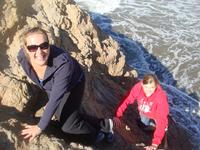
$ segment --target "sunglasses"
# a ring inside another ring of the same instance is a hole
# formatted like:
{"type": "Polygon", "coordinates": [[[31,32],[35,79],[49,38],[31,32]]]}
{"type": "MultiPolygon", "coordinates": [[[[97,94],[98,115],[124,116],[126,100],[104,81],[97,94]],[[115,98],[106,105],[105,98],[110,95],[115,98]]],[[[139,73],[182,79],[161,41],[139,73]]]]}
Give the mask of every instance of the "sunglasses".
{"type": "Polygon", "coordinates": [[[38,49],[39,48],[42,50],[48,49],[49,47],[49,43],[47,42],[43,42],[45,43],[41,43],[40,45],[28,45],[27,48],[29,51],[30,52],[36,52],[38,49]]]}

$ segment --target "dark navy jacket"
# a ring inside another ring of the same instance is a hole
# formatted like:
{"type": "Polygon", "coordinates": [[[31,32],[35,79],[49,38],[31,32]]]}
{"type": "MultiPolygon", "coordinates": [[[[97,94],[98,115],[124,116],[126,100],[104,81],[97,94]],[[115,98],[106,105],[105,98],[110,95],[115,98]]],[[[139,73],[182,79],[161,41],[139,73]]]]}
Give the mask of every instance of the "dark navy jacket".
{"type": "Polygon", "coordinates": [[[60,103],[61,99],[65,93],[70,91],[73,87],[77,85],[81,78],[84,78],[83,72],[80,66],[77,61],[70,56],[67,52],[55,46],[51,45],[50,50],[50,54],[48,60],[48,66],[47,66],[44,78],[42,81],[39,80],[36,74],[27,59],[23,51],[23,49],[20,50],[18,54],[18,60],[24,70],[29,78],[38,85],[38,86],[46,91],[49,99],[44,112],[38,124],[39,127],[43,130],[46,128],[56,110],[56,109],[60,103]]]}

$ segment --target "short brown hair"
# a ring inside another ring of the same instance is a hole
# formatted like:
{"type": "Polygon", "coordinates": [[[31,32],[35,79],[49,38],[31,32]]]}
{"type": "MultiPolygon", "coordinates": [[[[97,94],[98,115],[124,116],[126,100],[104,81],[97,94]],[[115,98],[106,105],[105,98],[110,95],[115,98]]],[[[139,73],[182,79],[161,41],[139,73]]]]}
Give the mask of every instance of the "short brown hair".
{"type": "Polygon", "coordinates": [[[156,86],[158,86],[156,85],[160,83],[159,82],[156,76],[157,75],[151,74],[147,74],[145,75],[144,75],[143,79],[143,83],[144,85],[147,84],[154,82],[156,86]]]}
{"type": "Polygon", "coordinates": [[[49,42],[49,40],[48,36],[47,31],[43,29],[40,27],[34,27],[32,28],[31,28],[25,31],[22,35],[21,39],[23,43],[23,45],[24,45],[28,44],[26,42],[26,37],[30,34],[35,33],[39,33],[43,34],[46,38],[47,42],[49,42]]]}

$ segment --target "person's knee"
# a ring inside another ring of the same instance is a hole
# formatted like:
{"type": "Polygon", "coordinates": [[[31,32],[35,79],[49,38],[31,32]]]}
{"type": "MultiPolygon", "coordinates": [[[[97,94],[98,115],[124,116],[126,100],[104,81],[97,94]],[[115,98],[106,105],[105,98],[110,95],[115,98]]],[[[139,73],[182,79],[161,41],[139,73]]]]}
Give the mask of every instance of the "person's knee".
{"type": "Polygon", "coordinates": [[[63,123],[62,128],[61,128],[63,132],[66,132],[72,134],[89,134],[95,132],[95,128],[92,126],[79,115],[78,116],[78,112],[77,112],[75,113],[74,113],[68,117],[68,119],[63,123]]]}

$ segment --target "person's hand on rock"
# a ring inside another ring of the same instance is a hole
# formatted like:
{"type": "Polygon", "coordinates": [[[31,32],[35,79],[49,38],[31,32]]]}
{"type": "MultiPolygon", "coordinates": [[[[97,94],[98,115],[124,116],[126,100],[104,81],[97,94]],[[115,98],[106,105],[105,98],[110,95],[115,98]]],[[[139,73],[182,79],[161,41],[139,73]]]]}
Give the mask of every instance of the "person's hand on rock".
{"type": "Polygon", "coordinates": [[[26,124],[25,129],[22,130],[21,135],[25,136],[24,137],[24,139],[29,139],[29,143],[31,141],[41,133],[43,131],[36,125],[27,125],[26,124]]]}

